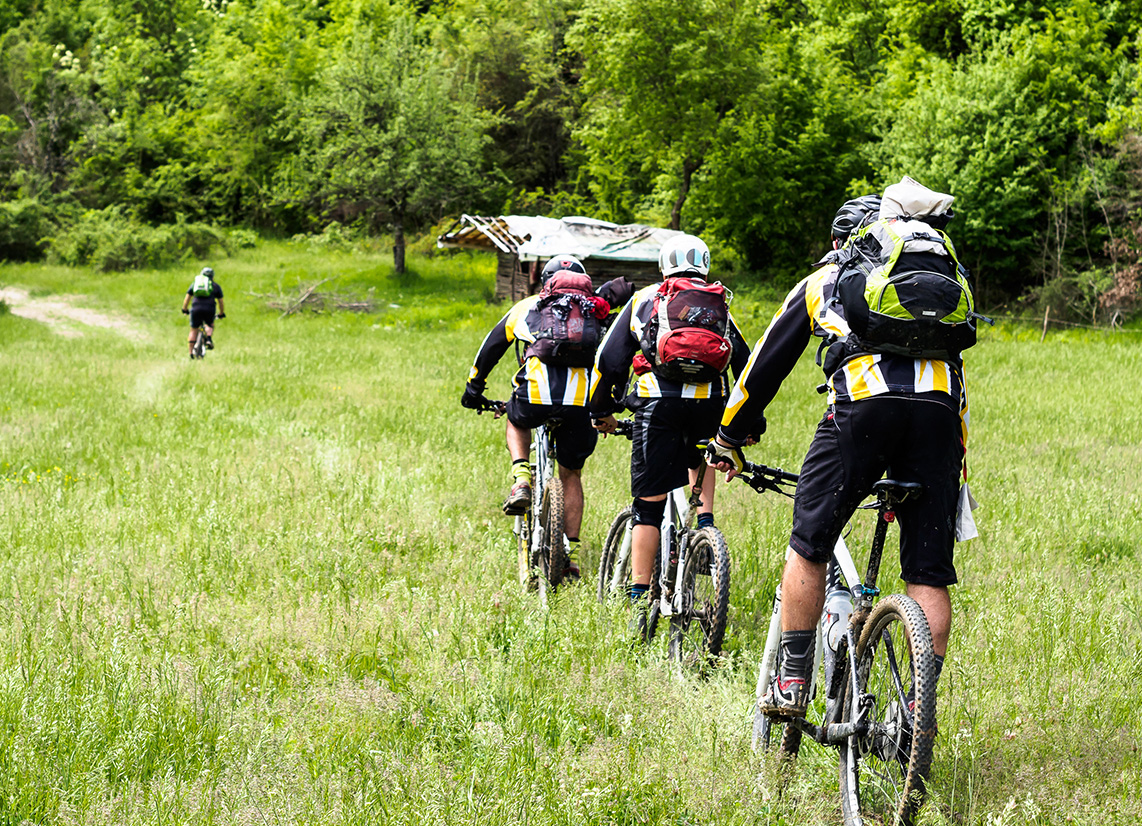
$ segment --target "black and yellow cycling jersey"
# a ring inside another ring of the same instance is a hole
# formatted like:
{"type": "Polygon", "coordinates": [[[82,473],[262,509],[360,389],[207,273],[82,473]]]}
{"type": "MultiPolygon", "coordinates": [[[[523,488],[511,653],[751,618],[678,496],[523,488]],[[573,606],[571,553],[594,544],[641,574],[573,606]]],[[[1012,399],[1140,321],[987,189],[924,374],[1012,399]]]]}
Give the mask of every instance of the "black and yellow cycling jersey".
{"type": "MultiPolygon", "coordinates": [[[[653,284],[636,292],[613,323],[599,348],[591,377],[590,408],[597,417],[611,414],[625,395],[633,358],[640,352],[643,331],[653,314],[655,296],[661,285],[653,284]]],[[[640,398],[724,399],[728,394],[730,385],[725,371],[716,381],[703,383],[688,383],[664,379],[650,371],[637,376],[630,392],[640,398]]],[[[744,368],[748,355],[748,345],[736,323],[731,316],[726,336],[734,347],[730,364],[736,377],[744,368]]]]}
{"type": "MultiPolygon", "coordinates": [[[[839,304],[829,302],[839,270],[835,265],[828,265],[812,273],[793,288],[750,355],[748,363],[730,394],[719,432],[727,442],[744,443],[749,435],[757,433],[765,410],[813,337],[847,336],[850,331],[839,304]]],[[[884,395],[925,395],[925,399],[939,399],[960,416],[962,441],[966,445],[969,420],[967,395],[962,366],[953,362],[885,354],[862,354],[848,361],[827,378],[828,403],[857,401],[884,395]]]]}
{"type": "MultiPolygon", "coordinates": [[[[532,356],[524,359],[513,379],[514,395],[532,404],[586,406],[590,367],[569,367],[549,365],[532,356]]],[[[535,341],[535,335],[528,327],[528,316],[539,300],[539,295],[532,295],[515,304],[485,337],[469,374],[469,381],[476,380],[483,382],[508,349],[514,344],[518,344],[518,353],[521,358],[529,345],[535,341]]]]}

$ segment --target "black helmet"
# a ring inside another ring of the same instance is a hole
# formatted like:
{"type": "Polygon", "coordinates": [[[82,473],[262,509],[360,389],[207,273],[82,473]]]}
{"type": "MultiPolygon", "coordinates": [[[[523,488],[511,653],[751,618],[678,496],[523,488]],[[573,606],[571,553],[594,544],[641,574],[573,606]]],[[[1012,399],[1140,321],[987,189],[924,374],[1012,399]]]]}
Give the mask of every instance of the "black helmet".
{"type": "Polygon", "coordinates": [[[205,267],[201,270],[200,274],[205,276],[213,280],[214,274],[214,270],[210,267],[205,267]]]}
{"type": "Polygon", "coordinates": [[[845,243],[851,234],[865,224],[873,220],[879,212],[881,204],[881,197],[874,194],[859,197],[845,202],[836,214],[831,229],[832,237],[839,245],[845,243]]]}
{"type": "Polygon", "coordinates": [[[560,271],[568,271],[579,274],[586,274],[586,270],[581,262],[573,256],[567,255],[562,255],[551,258],[544,267],[540,275],[539,282],[541,286],[546,283],[551,276],[560,271]]]}

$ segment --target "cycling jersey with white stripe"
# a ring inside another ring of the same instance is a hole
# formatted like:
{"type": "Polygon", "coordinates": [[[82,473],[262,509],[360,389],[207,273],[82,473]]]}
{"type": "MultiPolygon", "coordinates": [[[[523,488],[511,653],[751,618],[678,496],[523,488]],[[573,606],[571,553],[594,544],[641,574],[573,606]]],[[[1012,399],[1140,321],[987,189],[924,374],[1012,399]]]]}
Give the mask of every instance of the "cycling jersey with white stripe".
{"type": "MultiPolygon", "coordinates": [[[[599,348],[591,378],[590,406],[595,415],[604,416],[614,411],[616,405],[626,393],[626,387],[633,359],[641,350],[640,344],[644,328],[651,318],[654,310],[654,297],[662,284],[653,284],[636,292],[610,328],[599,348]]],[[[688,383],[663,379],[651,371],[636,377],[630,392],[641,398],[655,398],[722,399],[729,393],[729,382],[725,371],[715,382],[699,383],[688,383]]],[[[733,348],[730,366],[737,376],[744,367],[748,354],[748,346],[735,322],[731,316],[727,336],[733,348]]]]}
{"type": "MultiPolygon", "coordinates": [[[[533,404],[587,406],[589,367],[564,367],[545,364],[533,356],[525,359],[513,379],[514,395],[533,404]]],[[[469,380],[484,380],[513,343],[517,344],[520,356],[535,339],[535,334],[528,328],[527,316],[539,300],[539,295],[533,295],[515,304],[486,336],[470,371],[469,380]]]]}

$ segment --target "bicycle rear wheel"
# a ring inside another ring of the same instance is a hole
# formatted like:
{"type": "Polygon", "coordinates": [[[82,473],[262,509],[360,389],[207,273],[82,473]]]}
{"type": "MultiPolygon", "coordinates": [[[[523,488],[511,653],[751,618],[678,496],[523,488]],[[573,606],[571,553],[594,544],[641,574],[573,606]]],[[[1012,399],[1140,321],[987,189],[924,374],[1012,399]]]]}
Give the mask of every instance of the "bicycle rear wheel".
{"type": "Polygon", "coordinates": [[[569,563],[564,542],[564,501],[562,483],[556,474],[548,480],[544,488],[540,512],[540,540],[533,552],[536,556],[534,567],[539,568],[538,587],[541,603],[546,605],[548,595],[560,585],[565,575],[569,563]]]}
{"type": "Polygon", "coordinates": [[[625,597],[630,583],[630,533],[633,526],[633,508],[629,506],[620,511],[612,523],[605,540],[599,563],[597,594],[599,602],[604,602],[609,598],[625,597]]]}
{"type": "Polygon", "coordinates": [[[865,823],[910,825],[924,800],[926,776],[931,764],[936,726],[936,670],[931,634],[924,613],[915,600],[897,594],[880,601],[871,612],[857,644],[857,697],[848,689],[845,718],[851,722],[865,713],[868,725],[864,733],[852,736],[840,749],[840,783],[844,818],[847,826],[861,826],[865,823]]]}
{"type": "Polygon", "coordinates": [[[718,528],[709,527],[692,532],[681,584],[681,610],[670,617],[670,638],[668,651],[671,658],[685,665],[699,665],[720,654],[726,627],[728,614],[730,579],[730,561],[727,543],[718,528]]]}

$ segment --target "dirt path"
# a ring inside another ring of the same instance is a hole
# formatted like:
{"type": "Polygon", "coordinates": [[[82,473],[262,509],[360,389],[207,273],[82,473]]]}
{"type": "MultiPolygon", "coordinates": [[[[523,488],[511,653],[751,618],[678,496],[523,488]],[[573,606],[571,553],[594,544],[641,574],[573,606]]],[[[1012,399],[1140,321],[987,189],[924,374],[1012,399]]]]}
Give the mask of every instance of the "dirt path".
{"type": "Polygon", "coordinates": [[[57,334],[67,337],[80,337],[85,333],[75,325],[108,329],[134,341],[144,341],[149,337],[126,319],[107,315],[103,313],[76,305],[82,296],[54,296],[43,298],[32,298],[26,290],[16,287],[0,287],[0,299],[6,303],[13,314],[46,324],[57,334]]]}

